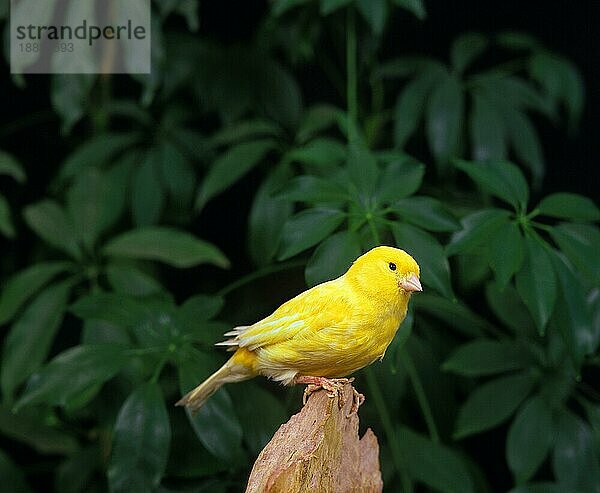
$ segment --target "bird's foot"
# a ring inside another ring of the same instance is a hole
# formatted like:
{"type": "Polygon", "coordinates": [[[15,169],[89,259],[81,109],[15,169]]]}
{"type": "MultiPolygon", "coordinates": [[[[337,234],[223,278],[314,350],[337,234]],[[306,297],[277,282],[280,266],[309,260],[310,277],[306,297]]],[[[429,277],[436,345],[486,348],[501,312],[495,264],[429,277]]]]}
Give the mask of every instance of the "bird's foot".
{"type": "Polygon", "coordinates": [[[353,394],[353,402],[352,406],[348,415],[348,417],[352,415],[357,413],[359,408],[363,403],[365,399],[364,395],[360,393],[353,387],[352,386],[353,394]]]}
{"type": "MultiPolygon", "coordinates": [[[[345,399],[343,389],[345,385],[353,382],[355,378],[345,378],[329,379],[324,377],[304,376],[297,376],[294,381],[296,384],[308,384],[303,395],[303,404],[306,404],[309,396],[317,390],[323,389],[329,398],[333,398],[338,397],[338,405],[340,409],[345,405],[345,399]]],[[[357,391],[352,386],[353,396],[353,403],[350,411],[349,416],[357,412],[359,407],[364,401],[364,396],[357,391]]]]}

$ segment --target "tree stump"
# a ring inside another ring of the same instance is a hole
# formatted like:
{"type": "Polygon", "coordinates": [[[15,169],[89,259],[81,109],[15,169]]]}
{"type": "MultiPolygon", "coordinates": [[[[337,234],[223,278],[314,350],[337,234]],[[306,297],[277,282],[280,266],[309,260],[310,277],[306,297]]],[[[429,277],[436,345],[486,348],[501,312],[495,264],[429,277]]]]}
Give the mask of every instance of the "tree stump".
{"type": "Polygon", "coordinates": [[[379,449],[376,436],[369,428],[360,440],[358,434],[359,419],[357,414],[348,415],[352,406],[353,392],[351,384],[347,384],[344,388],[345,403],[341,410],[338,405],[338,397],[331,398],[322,390],[313,393],[301,411],[280,427],[271,440],[259,455],[252,469],[245,493],[297,493],[310,491],[328,493],[357,492],[381,492],[383,486],[379,464],[379,449]]]}

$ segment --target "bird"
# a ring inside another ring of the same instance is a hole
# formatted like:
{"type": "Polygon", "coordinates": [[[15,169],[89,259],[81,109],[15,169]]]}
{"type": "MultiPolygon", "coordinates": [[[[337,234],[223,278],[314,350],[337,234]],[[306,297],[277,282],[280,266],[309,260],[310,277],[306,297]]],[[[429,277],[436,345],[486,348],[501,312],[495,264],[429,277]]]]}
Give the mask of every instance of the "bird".
{"type": "MultiPolygon", "coordinates": [[[[406,315],[410,298],[413,293],[422,291],[419,266],[412,256],[397,247],[377,246],[357,258],[343,275],[335,279],[321,283],[301,293],[283,304],[267,317],[251,325],[239,326],[224,334],[229,339],[215,344],[235,352],[223,366],[178,401],[176,406],[186,406],[194,415],[223,384],[243,381],[261,375],[285,385],[308,384],[304,398],[321,387],[329,397],[342,396],[341,390],[345,384],[352,381],[348,376],[382,358],[406,315]]],[[[354,389],[354,401],[352,408],[355,412],[365,398],[354,389]]]]}

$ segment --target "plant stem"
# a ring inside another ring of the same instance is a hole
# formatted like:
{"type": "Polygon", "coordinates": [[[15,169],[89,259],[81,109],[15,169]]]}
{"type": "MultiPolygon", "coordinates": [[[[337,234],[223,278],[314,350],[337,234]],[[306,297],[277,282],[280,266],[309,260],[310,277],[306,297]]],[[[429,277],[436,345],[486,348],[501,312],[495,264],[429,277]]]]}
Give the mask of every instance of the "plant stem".
{"type": "MultiPolygon", "coordinates": [[[[403,465],[402,454],[398,446],[395,430],[388,410],[379,385],[372,368],[368,367],[365,371],[368,385],[383,426],[391,451],[394,464],[401,481],[404,493],[412,493],[412,483],[403,465]]],[[[368,223],[374,240],[377,244],[381,243],[379,233],[372,218],[368,218],[368,223]]]]}
{"type": "Polygon", "coordinates": [[[269,265],[240,278],[237,280],[226,286],[217,292],[217,296],[225,296],[231,292],[249,283],[273,273],[302,266],[305,264],[305,260],[296,260],[292,261],[277,264],[269,265]]]}
{"type": "Polygon", "coordinates": [[[150,354],[158,353],[159,352],[163,352],[165,348],[163,347],[152,347],[148,348],[138,348],[128,349],[124,352],[130,356],[142,356],[150,354]]]}
{"type": "Polygon", "coordinates": [[[51,110],[41,110],[15,119],[10,122],[5,124],[0,127],[0,138],[11,136],[13,134],[29,129],[35,126],[44,124],[55,120],[55,116],[51,110]]]}
{"type": "Polygon", "coordinates": [[[348,120],[348,140],[349,144],[355,143],[357,139],[358,105],[357,82],[357,50],[355,20],[355,13],[353,7],[348,7],[347,12],[346,39],[346,63],[347,73],[346,88],[348,120]]]}
{"type": "Polygon", "coordinates": [[[151,383],[157,383],[162,371],[170,356],[170,352],[169,354],[168,352],[164,354],[156,368],[150,380],[151,383]]]}
{"type": "Polygon", "coordinates": [[[399,448],[393,424],[379,385],[372,368],[367,367],[365,371],[368,386],[376,408],[381,419],[383,428],[392,454],[392,459],[398,474],[400,477],[404,493],[408,493],[412,492],[412,484],[403,465],[402,454],[399,448]]]}
{"type": "Polygon", "coordinates": [[[381,245],[381,239],[378,231],[374,221],[373,219],[368,219],[368,223],[371,230],[371,233],[375,242],[376,242],[376,245],[381,245]]]}
{"type": "Polygon", "coordinates": [[[439,444],[439,435],[431,409],[430,405],[420,378],[411,357],[404,349],[400,353],[400,359],[408,374],[410,379],[420,406],[432,441],[439,444]]]}

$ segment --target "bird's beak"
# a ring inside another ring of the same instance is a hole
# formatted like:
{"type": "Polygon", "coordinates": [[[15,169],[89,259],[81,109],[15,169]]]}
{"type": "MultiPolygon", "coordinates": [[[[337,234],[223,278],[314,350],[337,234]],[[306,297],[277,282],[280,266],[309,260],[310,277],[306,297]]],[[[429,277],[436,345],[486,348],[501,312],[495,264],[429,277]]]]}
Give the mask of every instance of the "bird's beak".
{"type": "Polygon", "coordinates": [[[419,292],[423,291],[422,286],[419,279],[414,273],[407,277],[407,278],[400,282],[400,286],[406,291],[411,292],[419,292]]]}

